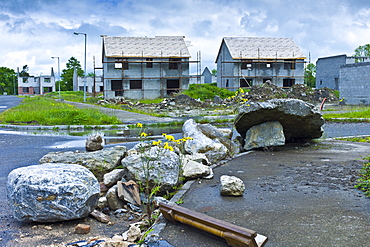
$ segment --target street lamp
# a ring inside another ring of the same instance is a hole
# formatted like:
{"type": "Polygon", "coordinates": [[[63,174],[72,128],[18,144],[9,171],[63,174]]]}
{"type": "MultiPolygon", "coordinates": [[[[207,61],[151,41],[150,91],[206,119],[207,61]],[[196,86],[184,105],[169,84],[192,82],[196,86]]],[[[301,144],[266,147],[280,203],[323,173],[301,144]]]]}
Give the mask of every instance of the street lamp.
{"type": "Polygon", "coordinates": [[[58,57],[50,57],[53,59],[57,58],[58,60],[58,78],[59,84],[58,82],[59,86],[59,98],[61,98],[60,85],[61,84],[60,79],[60,58],[58,57]]]}
{"type": "Polygon", "coordinates": [[[87,39],[87,34],[85,33],[74,32],[75,35],[84,35],[85,37],[85,46],[84,61],[84,91],[83,89],[84,93],[84,102],[86,102],[86,51],[87,41],[86,43],[87,39]]]}

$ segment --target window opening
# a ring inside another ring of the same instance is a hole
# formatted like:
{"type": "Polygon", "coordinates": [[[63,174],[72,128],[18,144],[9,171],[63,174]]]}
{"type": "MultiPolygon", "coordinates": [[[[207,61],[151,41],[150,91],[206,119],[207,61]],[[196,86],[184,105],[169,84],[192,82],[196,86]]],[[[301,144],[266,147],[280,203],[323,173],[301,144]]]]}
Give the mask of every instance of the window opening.
{"type": "Polygon", "coordinates": [[[179,61],[181,61],[181,59],[177,58],[170,58],[169,61],[169,69],[178,69],[179,67],[179,61]]]}
{"type": "Polygon", "coordinates": [[[147,58],[146,61],[147,61],[146,64],[146,68],[153,68],[153,61],[152,63],[153,59],[151,58],[147,58]]]}
{"type": "Polygon", "coordinates": [[[142,89],[142,80],[130,80],[130,89],[142,89]]]}

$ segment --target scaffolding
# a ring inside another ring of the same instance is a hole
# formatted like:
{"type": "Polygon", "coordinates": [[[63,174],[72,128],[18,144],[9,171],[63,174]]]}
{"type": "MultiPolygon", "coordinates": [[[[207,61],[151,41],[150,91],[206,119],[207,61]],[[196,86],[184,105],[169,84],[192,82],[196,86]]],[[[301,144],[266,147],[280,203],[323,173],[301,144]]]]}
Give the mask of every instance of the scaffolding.
{"type": "MultiPolygon", "coordinates": [[[[223,81],[223,79],[237,79],[244,80],[248,88],[252,86],[248,80],[249,79],[255,79],[259,81],[270,80],[273,82],[275,78],[294,79],[304,79],[304,73],[301,75],[296,75],[296,65],[303,63],[305,68],[306,61],[303,59],[296,59],[292,58],[282,59],[278,58],[270,59],[262,59],[256,58],[252,59],[244,58],[243,59],[241,55],[240,58],[234,59],[231,61],[221,61],[221,69],[218,73],[221,79],[220,81],[223,81]],[[224,64],[232,64],[237,65],[238,71],[237,75],[232,75],[224,73],[224,64]],[[279,75],[278,70],[282,68],[292,72],[288,75],[279,75]],[[266,70],[269,69],[271,72],[267,74],[261,73],[266,70]],[[254,71],[251,73],[246,73],[243,71],[254,71]],[[249,66],[242,65],[246,63],[251,65],[249,66]],[[269,68],[265,67],[268,63],[270,66],[269,68]]],[[[233,86],[228,86],[227,89],[235,89],[240,88],[233,86]]],[[[284,86],[281,88],[290,88],[284,86]]]]}
{"type": "MultiPolygon", "coordinates": [[[[119,68],[114,68],[121,70],[120,76],[111,76],[113,77],[106,76],[103,72],[103,81],[107,80],[111,80],[111,89],[104,88],[104,93],[111,91],[114,91],[115,96],[123,96],[131,91],[140,91],[143,99],[145,92],[155,91],[159,90],[162,98],[174,92],[182,92],[184,80],[190,81],[190,79],[196,79],[197,83],[200,83],[201,72],[200,69],[200,51],[197,55],[197,60],[194,61],[188,60],[181,56],[181,50],[180,52],[180,56],[167,58],[162,56],[163,52],[161,52],[161,57],[149,57],[145,56],[143,51],[141,58],[135,57],[128,57],[123,54],[119,57],[114,57],[114,61],[103,61],[103,69],[105,64],[120,64],[119,68]],[[143,83],[149,80],[159,80],[159,88],[153,89],[148,89],[143,86],[140,88],[131,89],[125,88],[125,84],[130,82],[132,80],[139,80],[143,83]],[[179,80],[178,86],[168,88],[164,86],[167,82],[167,80],[179,80]],[[197,68],[196,71],[196,75],[190,75],[190,64],[196,64],[197,68]],[[131,66],[129,65],[134,65],[135,76],[130,76],[124,71],[129,71],[131,66]],[[121,81],[119,88],[113,89],[112,81],[121,81]],[[189,75],[183,75],[183,70],[184,68],[189,70],[189,75]],[[147,76],[145,72],[149,69],[154,69],[149,73],[152,74],[147,76]],[[171,75],[165,75],[167,71],[172,71],[171,75]],[[153,75],[155,71],[157,75],[153,75]],[[156,64],[159,66],[154,66],[156,64]]],[[[102,69],[101,67],[96,69],[102,69]]]]}

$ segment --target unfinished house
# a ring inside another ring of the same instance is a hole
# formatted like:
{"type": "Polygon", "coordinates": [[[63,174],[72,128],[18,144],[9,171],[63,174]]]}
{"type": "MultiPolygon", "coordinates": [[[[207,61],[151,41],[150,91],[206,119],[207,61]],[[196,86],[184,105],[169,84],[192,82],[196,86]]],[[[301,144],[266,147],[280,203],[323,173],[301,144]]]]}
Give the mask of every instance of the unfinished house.
{"type": "Polygon", "coordinates": [[[18,95],[25,95],[40,94],[44,94],[50,92],[55,92],[55,78],[53,73],[52,71],[52,75],[43,75],[35,77],[36,76],[26,77],[18,77],[18,95]]]}
{"type": "Polygon", "coordinates": [[[153,38],[143,37],[103,37],[103,70],[104,92],[105,98],[124,97],[132,99],[152,99],[160,97],[165,97],[174,93],[188,88],[190,78],[189,73],[190,54],[185,42],[183,36],[157,36],[153,38]]]}
{"type": "Polygon", "coordinates": [[[327,87],[335,90],[339,90],[341,98],[345,100],[346,103],[351,104],[370,104],[370,57],[356,57],[343,54],[334,56],[319,58],[316,63],[316,87],[319,88],[327,87]]]}
{"type": "Polygon", "coordinates": [[[305,57],[299,48],[291,38],[270,38],[248,37],[224,37],[221,44],[216,60],[217,66],[217,87],[226,88],[233,90],[262,84],[268,80],[278,87],[290,87],[295,84],[304,84],[304,69],[305,57]]]}

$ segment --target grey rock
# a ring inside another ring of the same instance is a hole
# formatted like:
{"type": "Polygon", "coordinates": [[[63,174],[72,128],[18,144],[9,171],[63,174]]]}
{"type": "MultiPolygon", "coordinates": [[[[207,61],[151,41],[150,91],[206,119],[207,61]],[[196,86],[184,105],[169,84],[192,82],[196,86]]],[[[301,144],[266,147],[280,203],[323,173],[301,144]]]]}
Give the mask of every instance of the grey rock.
{"type": "Polygon", "coordinates": [[[123,176],[125,171],[123,170],[125,169],[114,169],[114,170],[108,173],[104,174],[103,179],[103,183],[108,187],[110,187],[115,184],[122,179],[123,176]]]}
{"type": "Polygon", "coordinates": [[[251,102],[247,105],[243,105],[238,108],[238,114],[235,121],[235,125],[236,129],[241,136],[245,138],[247,132],[252,126],[271,121],[279,121],[283,127],[286,140],[286,142],[290,142],[302,139],[312,139],[321,137],[323,132],[322,126],[325,122],[320,113],[313,105],[297,99],[274,99],[263,102],[251,102]]]}
{"type": "Polygon", "coordinates": [[[108,205],[107,198],[104,196],[103,196],[99,198],[96,208],[100,209],[101,210],[107,207],[108,207],[108,205]]]}
{"type": "Polygon", "coordinates": [[[100,186],[98,181],[92,173],[88,169],[76,164],[55,164],[45,163],[47,164],[29,166],[15,169],[8,176],[7,186],[8,198],[14,217],[19,221],[32,222],[30,221],[41,222],[53,222],[83,218],[89,215],[94,209],[97,204],[99,198],[100,186]]]}
{"type": "Polygon", "coordinates": [[[214,163],[227,157],[227,155],[231,154],[237,151],[236,145],[231,140],[224,137],[224,132],[220,131],[216,128],[208,124],[198,124],[192,119],[188,119],[184,124],[182,129],[184,137],[189,137],[194,138],[185,142],[184,147],[185,151],[190,154],[203,153],[205,154],[210,163],[214,163]]]}
{"type": "Polygon", "coordinates": [[[245,186],[243,182],[240,178],[234,176],[222,175],[220,178],[221,185],[220,192],[221,195],[230,196],[242,196],[244,192],[245,188],[245,186]]]}
{"type": "Polygon", "coordinates": [[[124,207],[125,203],[121,200],[118,198],[117,191],[117,185],[115,185],[109,189],[106,195],[107,202],[110,209],[112,210],[116,210],[124,207]]]}
{"type": "Polygon", "coordinates": [[[95,151],[103,149],[103,145],[102,144],[103,140],[101,136],[99,135],[95,135],[87,138],[85,145],[86,151],[95,151]]]}
{"type": "Polygon", "coordinates": [[[200,163],[204,165],[210,165],[210,163],[207,157],[204,153],[196,153],[192,154],[188,155],[189,154],[184,155],[184,158],[190,160],[192,160],[196,162],[200,163]]]}
{"type": "Polygon", "coordinates": [[[39,161],[40,164],[45,163],[59,163],[78,164],[83,166],[89,169],[98,179],[100,182],[103,178],[103,175],[111,171],[116,167],[119,166],[122,159],[126,155],[127,149],[125,146],[116,146],[114,147],[105,149],[93,152],[74,152],[70,151],[68,152],[53,152],[49,153],[42,157],[39,161]]]}
{"type": "Polygon", "coordinates": [[[183,170],[183,176],[186,178],[199,178],[210,175],[211,171],[210,172],[211,168],[210,167],[194,161],[192,160],[186,160],[184,161],[183,170]]]}
{"type": "Polygon", "coordinates": [[[258,125],[252,126],[246,133],[244,149],[249,150],[256,148],[264,147],[279,146],[285,145],[285,138],[282,125],[277,121],[269,121],[271,122],[266,122],[258,125]]]}
{"type": "Polygon", "coordinates": [[[121,163],[125,170],[125,178],[129,180],[140,181],[144,183],[148,180],[150,185],[159,185],[162,192],[171,189],[179,183],[179,179],[180,165],[181,165],[179,156],[174,152],[161,148],[157,146],[154,146],[141,155],[142,154],[133,154],[124,158],[121,163]],[[149,169],[148,176],[146,179],[145,173],[149,169]]]}

